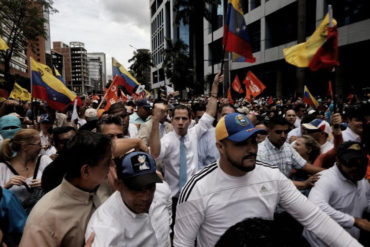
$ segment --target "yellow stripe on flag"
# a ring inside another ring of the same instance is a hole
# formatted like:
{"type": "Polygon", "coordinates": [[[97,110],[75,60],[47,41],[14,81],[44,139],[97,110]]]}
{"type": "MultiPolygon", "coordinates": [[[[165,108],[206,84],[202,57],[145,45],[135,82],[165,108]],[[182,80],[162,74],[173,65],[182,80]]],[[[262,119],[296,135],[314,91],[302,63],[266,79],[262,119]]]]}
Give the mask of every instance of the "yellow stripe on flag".
{"type": "MultiPolygon", "coordinates": [[[[320,47],[323,45],[326,40],[328,34],[329,20],[329,15],[328,13],[312,35],[306,42],[298,44],[288,48],[283,49],[283,51],[286,62],[298,67],[308,67],[311,60],[320,47]]],[[[333,26],[336,26],[337,23],[335,19],[333,19],[333,26]]]]}
{"type": "Polygon", "coordinates": [[[10,98],[26,101],[31,101],[31,93],[26,89],[22,87],[16,82],[15,83],[13,89],[10,94],[9,97],[10,98]]]}

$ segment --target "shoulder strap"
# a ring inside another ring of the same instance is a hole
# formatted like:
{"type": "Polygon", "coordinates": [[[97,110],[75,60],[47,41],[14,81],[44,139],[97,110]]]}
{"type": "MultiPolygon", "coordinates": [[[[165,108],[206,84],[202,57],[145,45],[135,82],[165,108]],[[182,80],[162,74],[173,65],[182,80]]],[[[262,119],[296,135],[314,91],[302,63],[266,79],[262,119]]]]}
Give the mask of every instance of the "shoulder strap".
{"type": "Polygon", "coordinates": [[[4,160],[5,161],[3,161],[10,171],[15,175],[19,175],[19,173],[12,167],[10,163],[4,160]]]}
{"type": "MultiPolygon", "coordinates": [[[[15,175],[19,175],[19,174],[11,165],[11,164],[6,161],[3,161],[11,172],[15,175]]],[[[22,184],[23,184],[28,192],[31,192],[32,190],[28,185],[28,184],[23,182],[22,184]]]]}
{"type": "Polygon", "coordinates": [[[39,168],[42,155],[40,155],[37,160],[36,165],[34,171],[33,179],[36,179],[39,168]]]}

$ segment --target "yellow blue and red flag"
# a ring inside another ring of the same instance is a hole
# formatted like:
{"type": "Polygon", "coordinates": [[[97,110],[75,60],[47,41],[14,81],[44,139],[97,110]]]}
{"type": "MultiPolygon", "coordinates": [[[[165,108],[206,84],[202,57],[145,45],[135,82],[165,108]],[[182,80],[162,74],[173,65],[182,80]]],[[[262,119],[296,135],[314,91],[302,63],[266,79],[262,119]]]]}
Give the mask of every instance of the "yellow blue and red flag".
{"type": "Polygon", "coordinates": [[[52,108],[59,111],[63,111],[67,105],[71,103],[76,97],[76,94],[65,86],[60,80],[53,75],[52,70],[48,66],[41,63],[36,62],[32,57],[31,59],[32,81],[32,97],[40,99],[47,101],[48,105],[52,108]]]}
{"type": "Polygon", "coordinates": [[[55,77],[59,79],[65,86],[66,84],[63,78],[59,72],[56,68],[57,67],[53,66],[54,70],[55,77]]]}
{"type": "MultiPolygon", "coordinates": [[[[117,76],[117,84],[118,86],[122,86],[129,95],[131,95],[138,92],[136,92],[136,91],[141,88],[141,84],[125,69],[123,65],[122,65],[114,58],[112,58],[112,62],[113,78],[117,76]]],[[[150,93],[146,90],[144,90],[147,98],[148,97],[150,96],[150,93]]]]}
{"type": "Polygon", "coordinates": [[[243,11],[240,4],[240,0],[229,0],[227,9],[226,20],[224,27],[223,45],[225,46],[225,51],[234,52],[240,56],[233,61],[241,61],[253,63],[255,62],[255,58],[253,55],[250,40],[248,33],[243,11]]]}
{"type": "Polygon", "coordinates": [[[304,94],[303,101],[309,105],[314,106],[312,107],[318,108],[319,105],[317,101],[312,95],[308,89],[307,86],[304,86],[304,94]]]}
{"type": "Polygon", "coordinates": [[[330,27],[329,14],[327,14],[323,20],[312,35],[312,36],[308,38],[306,42],[298,44],[288,48],[283,49],[283,51],[286,62],[291,64],[297,67],[308,67],[312,70],[315,71],[319,69],[331,68],[339,65],[338,56],[338,34],[336,26],[336,20],[332,18],[332,27],[330,27]]]}

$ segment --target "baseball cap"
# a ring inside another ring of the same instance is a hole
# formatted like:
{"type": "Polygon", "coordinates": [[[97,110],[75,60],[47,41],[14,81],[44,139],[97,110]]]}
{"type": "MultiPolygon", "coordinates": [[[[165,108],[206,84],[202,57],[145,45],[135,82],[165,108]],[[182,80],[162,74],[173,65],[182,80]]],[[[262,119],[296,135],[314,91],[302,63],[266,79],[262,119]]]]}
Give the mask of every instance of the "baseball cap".
{"type": "Polygon", "coordinates": [[[232,113],[226,115],[220,119],[216,126],[216,140],[219,141],[225,139],[230,140],[234,142],[241,142],[246,140],[250,137],[256,133],[266,134],[266,130],[256,129],[253,125],[247,116],[239,113],[232,113]]]}
{"type": "Polygon", "coordinates": [[[324,120],[320,119],[315,119],[309,123],[302,124],[303,127],[308,130],[317,131],[317,130],[322,131],[331,136],[332,130],[328,122],[324,120]]]}
{"type": "Polygon", "coordinates": [[[140,100],[136,101],[136,105],[139,106],[141,106],[145,108],[151,108],[151,104],[145,99],[140,100]]]}
{"type": "Polygon", "coordinates": [[[345,163],[347,164],[350,160],[355,159],[361,159],[367,163],[367,159],[366,154],[360,143],[351,141],[350,141],[340,144],[337,150],[337,155],[340,161],[345,163]]]}
{"type": "Polygon", "coordinates": [[[86,108],[85,114],[84,114],[87,121],[97,120],[98,118],[97,114],[98,116],[98,114],[96,109],[92,108],[88,108],[87,110],[86,108]]]}
{"type": "Polygon", "coordinates": [[[144,187],[147,185],[155,183],[160,183],[162,182],[156,173],[156,165],[155,161],[152,156],[147,153],[139,151],[135,151],[125,155],[123,158],[116,162],[117,170],[117,174],[118,178],[123,180],[125,184],[132,188],[137,188],[139,189],[144,187]]]}
{"type": "Polygon", "coordinates": [[[50,117],[49,114],[48,114],[44,113],[46,114],[41,114],[40,117],[40,123],[48,123],[52,124],[53,122],[50,117]]]}

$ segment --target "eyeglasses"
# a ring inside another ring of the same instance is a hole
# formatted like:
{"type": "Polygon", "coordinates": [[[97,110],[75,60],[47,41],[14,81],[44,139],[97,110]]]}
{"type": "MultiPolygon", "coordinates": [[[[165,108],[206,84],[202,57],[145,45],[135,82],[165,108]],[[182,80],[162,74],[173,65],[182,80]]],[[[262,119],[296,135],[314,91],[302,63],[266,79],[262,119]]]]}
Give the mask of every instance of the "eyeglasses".
{"type": "Polygon", "coordinates": [[[284,132],[286,134],[287,134],[291,131],[288,129],[286,130],[276,130],[274,131],[275,133],[280,135],[281,134],[284,132]]]}

